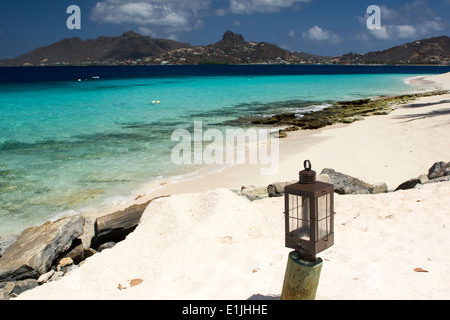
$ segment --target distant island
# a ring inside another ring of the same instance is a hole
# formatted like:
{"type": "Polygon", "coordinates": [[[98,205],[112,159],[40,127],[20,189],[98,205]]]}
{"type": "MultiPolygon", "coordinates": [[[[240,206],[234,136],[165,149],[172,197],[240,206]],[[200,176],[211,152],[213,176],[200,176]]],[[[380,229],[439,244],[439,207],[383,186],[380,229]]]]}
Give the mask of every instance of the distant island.
{"type": "Polygon", "coordinates": [[[363,65],[367,64],[412,65],[450,65],[450,40],[449,36],[443,36],[420,40],[394,47],[390,49],[366,54],[350,53],[337,57],[320,56],[306,53],[286,50],[271,43],[246,41],[242,35],[227,31],[223,36],[222,40],[206,46],[193,46],[189,44],[166,39],[154,39],[150,37],[141,35],[132,31],[128,31],[118,37],[109,37],[101,36],[96,39],[83,40],[77,37],[65,39],[48,46],[38,48],[26,54],[15,58],[0,60],[0,66],[53,66],[76,65],[184,65],[207,64],[350,64],[363,65]]]}

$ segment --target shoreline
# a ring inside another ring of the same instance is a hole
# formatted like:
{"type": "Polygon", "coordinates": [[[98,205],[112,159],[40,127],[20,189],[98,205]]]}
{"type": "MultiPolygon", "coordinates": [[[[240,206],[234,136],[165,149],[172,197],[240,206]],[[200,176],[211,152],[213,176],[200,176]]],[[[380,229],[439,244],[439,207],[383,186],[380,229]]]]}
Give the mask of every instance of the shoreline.
{"type": "MultiPolygon", "coordinates": [[[[156,197],[186,193],[204,192],[218,188],[224,188],[232,190],[240,190],[241,187],[253,185],[259,187],[263,187],[276,182],[297,180],[298,171],[302,170],[302,164],[305,159],[300,158],[296,162],[291,159],[284,159],[280,161],[280,172],[275,176],[262,176],[258,173],[262,170],[259,165],[237,164],[223,168],[211,170],[204,166],[198,169],[196,174],[190,174],[188,178],[181,176],[165,178],[157,181],[150,181],[148,185],[160,185],[147,193],[144,186],[133,192],[134,202],[112,206],[108,212],[103,212],[102,215],[116,211],[122,210],[132,205],[144,203],[156,197]],[[295,163],[299,163],[296,170],[295,163]]],[[[372,126],[376,126],[376,119],[386,117],[390,118],[390,114],[366,117],[364,121],[360,121],[349,124],[340,123],[316,129],[290,132],[286,138],[280,140],[280,156],[289,154],[289,150],[307,150],[313,146],[318,147],[321,143],[326,141],[338,131],[356,125],[360,128],[354,130],[363,129],[366,121],[370,120],[372,126]]],[[[402,176],[384,181],[382,177],[377,179],[373,174],[364,175],[348,166],[335,166],[330,162],[320,160],[327,156],[315,156],[316,161],[311,160],[313,164],[313,169],[319,172],[325,168],[333,168],[339,171],[361,179],[370,183],[386,182],[391,191],[403,182],[424,172],[429,167],[429,161],[425,161],[421,166],[416,166],[414,172],[409,177],[407,172],[403,172],[402,176]]],[[[417,90],[424,93],[435,91],[450,90],[450,85],[441,82],[444,76],[449,74],[414,77],[412,85],[425,86],[430,88],[417,90]]],[[[409,104],[420,104],[422,100],[426,101],[436,99],[440,96],[419,97],[410,103],[393,106],[394,111],[403,109],[409,104]]],[[[389,170],[385,176],[391,175],[389,170]]],[[[450,97],[449,93],[443,95],[450,97]]],[[[298,156],[297,152],[294,156],[298,156]]]]}
{"type": "MultiPolygon", "coordinates": [[[[156,197],[191,192],[201,192],[223,187],[232,190],[238,190],[243,186],[255,185],[259,187],[264,187],[275,182],[295,180],[304,160],[298,161],[298,169],[287,173],[285,168],[293,165],[292,161],[280,161],[280,172],[275,176],[262,176],[258,173],[262,170],[259,165],[236,164],[230,165],[218,165],[208,166],[204,164],[192,171],[178,175],[148,181],[125,195],[119,194],[113,197],[103,199],[101,209],[93,207],[86,207],[79,211],[82,216],[94,219],[114,212],[123,210],[134,205],[144,203],[156,197]]],[[[327,131],[348,127],[349,124],[338,123],[333,125],[317,129],[303,130],[290,132],[286,138],[279,140],[280,146],[280,155],[288,154],[287,150],[294,149],[305,149],[314,145],[318,145],[326,141],[327,131]]],[[[412,89],[410,94],[425,93],[444,89],[444,87],[433,81],[427,80],[428,77],[436,78],[442,75],[409,77],[404,80],[412,81],[411,84],[429,88],[412,89]]],[[[49,221],[53,221],[77,213],[77,211],[64,211],[57,214],[49,221]]],[[[319,171],[327,167],[332,167],[313,160],[314,169],[318,169],[317,162],[321,166],[319,171]]],[[[378,96],[370,98],[374,100],[394,97],[398,95],[378,96]]],[[[264,126],[263,128],[278,131],[275,127],[264,126]]],[[[289,125],[278,125],[279,130],[289,125]]],[[[390,190],[397,186],[388,184],[390,190]]],[[[367,181],[371,183],[377,183],[381,181],[367,181]]],[[[351,172],[342,172],[352,175],[351,172]]],[[[353,176],[358,176],[356,172],[353,176]]]]}
{"type": "MultiPolygon", "coordinates": [[[[120,194],[112,198],[120,200],[104,199],[109,203],[103,206],[104,210],[89,207],[82,210],[81,215],[93,219],[115,212],[124,210],[134,205],[143,204],[154,198],[175,194],[203,192],[219,188],[224,188],[237,191],[246,186],[266,187],[273,182],[290,181],[297,179],[298,171],[302,170],[303,160],[299,158],[297,168],[287,173],[286,168],[294,166],[293,161],[286,159],[280,162],[280,172],[275,176],[260,176],[261,166],[244,164],[222,165],[208,166],[204,164],[200,167],[187,173],[148,181],[126,195],[120,194]]],[[[334,130],[339,130],[355,124],[338,123],[333,125],[316,129],[302,130],[290,132],[287,137],[279,140],[280,156],[290,153],[286,150],[297,149],[306,149],[314,145],[319,145],[327,140],[327,136],[334,134],[334,130]],[[327,135],[328,130],[333,132],[327,135]]],[[[422,88],[412,89],[410,94],[417,94],[443,90],[450,90],[450,86],[446,87],[438,82],[426,79],[430,77],[435,78],[442,75],[434,75],[430,76],[421,76],[410,78],[404,78],[414,80],[411,84],[428,88],[422,88]]],[[[395,183],[399,184],[411,178],[405,176],[398,179],[394,183],[358,176],[358,172],[345,172],[346,168],[341,169],[336,166],[336,170],[359,178],[370,183],[386,182],[389,189],[396,189],[395,183]]],[[[313,161],[313,170],[320,171],[325,168],[334,167],[320,161],[313,161]]],[[[397,95],[371,97],[371,101],[381,98],[399,97],[397,95]]],[[[67,214],[58,214],[52,221],[68,216],[67,214]]],[[[288,127],[288,125],[279,125],[279,129],[288,127]]],[[[424,163],[422,169],[430,164],[424,163]]],[[[370,116],[368,119],[381,116],[370,116]]],[[[411,103],[418,103],[417,99],[411,103]]],[[[267,126],[263,128],[271,128],[267,126]]]]}

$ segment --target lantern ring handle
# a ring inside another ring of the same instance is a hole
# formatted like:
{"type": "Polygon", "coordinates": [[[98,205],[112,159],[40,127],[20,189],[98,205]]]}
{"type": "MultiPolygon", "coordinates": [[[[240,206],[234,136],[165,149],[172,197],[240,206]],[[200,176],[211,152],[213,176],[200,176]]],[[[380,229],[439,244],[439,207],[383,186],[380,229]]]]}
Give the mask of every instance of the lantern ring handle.
{"type": "Polygon", "coordinates": [[[311,171],[312,167],[310,160],[306,160],[305,162],[304,160],[304,166],[305,170],[310,171],[311,171]]]}

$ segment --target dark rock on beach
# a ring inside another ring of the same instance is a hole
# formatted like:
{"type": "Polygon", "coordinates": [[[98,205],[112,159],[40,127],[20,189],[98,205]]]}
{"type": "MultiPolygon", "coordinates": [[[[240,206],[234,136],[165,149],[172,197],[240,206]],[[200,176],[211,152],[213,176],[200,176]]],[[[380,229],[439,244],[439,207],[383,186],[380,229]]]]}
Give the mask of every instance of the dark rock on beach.
{"type": "Polygon", "coordinates": [[[118,242],[124,240],[126,236],[136,228],[143,213],[147,207],[155,198],[145,203],[134,205],[122,211],[120,211],[97,218],[94,224],[95,231],[95,235],[92,240],[91,246],[95,248],[107,242],[118,242]]]}
{"type": "Polygon", "coordinates": [[[69,249],[72,245],[72,241],[82,234],[84,223],[84,218],[80,216],[73,216],[60,219],[54,222],[48,222],[38,227],[32,227],[23,231],[14,244],[12,244],[0,259],[0,281],[12,281],[28,279],[36,279],[49,270],[54,260],[62,253],[69,249]]]}
{"type": "Polygon", "coordinates": [[[431,181],[431,179],[439,178],[445,176],[449,176],[450,174],[450,162],[444,163],[446,162],[441,161],[440,162],[436,162],[429,170],[428,173],[428,177],[431,181]]]}
{"type": "Polygon", "coordinates": [[[395,190],[395,191],[412,189],[416,187],[418,185],[423,184],[423,180],[419,177],[418,178],[414,178],[404,182],[398,186],[395,190]]]}
{"type": "Polygon", "coordinates": [[[424,174],[416,178],[413,178],[400,184],[395,190],[395,191],[412,189],[423,184],[442,182],[446,181],[450,181],[450,162],[445,162],[441,161],[433,164],[428,171],[428,174],[424,174]]]}

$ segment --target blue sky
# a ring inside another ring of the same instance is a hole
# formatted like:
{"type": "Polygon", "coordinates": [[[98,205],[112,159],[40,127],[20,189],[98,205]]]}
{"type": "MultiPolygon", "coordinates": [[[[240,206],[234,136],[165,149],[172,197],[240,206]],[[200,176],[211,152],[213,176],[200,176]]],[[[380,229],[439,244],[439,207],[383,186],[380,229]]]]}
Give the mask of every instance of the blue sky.
{"type": "Polygon", "coordinates": [[[38,47],[50,44],[65,38],[78,37],[85,39],[93,39],[101,35],[116,36],[130,30],[156,38],[168,38],[197,45],[205,45],[219,41],[226,30],[242,34],[247,41],[264,41],[276,44],[286,49],[324,55],[336,56],[349,52],[365,53],[389,48],[393,46],[433,36],[450,35],[450,0],[368,0],[348,0],[340,1],[318,0],[96,0],[56,0],[50,1],[38,0],[0,0],[0,59],[14,57],[28,52],[38,47]],[[65,12],[70,5],[78,5],[81,10],[81,30],[69,30],[65,24],[70,15],[65,12]],[[369,30],[365,22],[369,16],[366,12],[369,5],[378,5],[381,9],[381,29],[369,30]]]}

